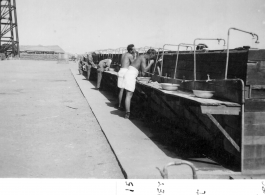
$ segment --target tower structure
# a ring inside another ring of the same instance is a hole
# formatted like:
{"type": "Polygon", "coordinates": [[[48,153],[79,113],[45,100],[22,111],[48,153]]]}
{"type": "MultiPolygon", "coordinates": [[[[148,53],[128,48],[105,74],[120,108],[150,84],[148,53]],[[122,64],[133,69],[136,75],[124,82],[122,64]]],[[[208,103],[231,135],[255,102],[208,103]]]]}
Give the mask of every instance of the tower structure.
{"type": "Polygon", "coordinates": [[[0,17],[0,53],[4,53],[7,56],[14,56],[19,55],[19,47],[18,26],[17,20],[16,5],[16,0],[0,0],[0,8],[1,12],[0,17]]]}

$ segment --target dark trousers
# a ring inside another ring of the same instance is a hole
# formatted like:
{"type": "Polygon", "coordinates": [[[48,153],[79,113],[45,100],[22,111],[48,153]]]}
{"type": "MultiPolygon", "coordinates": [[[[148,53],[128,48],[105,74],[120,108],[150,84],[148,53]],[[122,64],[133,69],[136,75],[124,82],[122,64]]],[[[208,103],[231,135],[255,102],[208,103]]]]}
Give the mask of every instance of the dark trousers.
{"type": "Polygon", "coordinates": [[[103,71],[99,68],[98,70],[97,68],[97,88],[100,88],[101,81],[102,79],[102,75],[103,71]]]}
{"type": "Polygon", "coordinates": [[[89,80],[90,76],[90,74],[92,66],[91,65],[87,65],[86,67],[87,71],[87,80],[89,80]]]}

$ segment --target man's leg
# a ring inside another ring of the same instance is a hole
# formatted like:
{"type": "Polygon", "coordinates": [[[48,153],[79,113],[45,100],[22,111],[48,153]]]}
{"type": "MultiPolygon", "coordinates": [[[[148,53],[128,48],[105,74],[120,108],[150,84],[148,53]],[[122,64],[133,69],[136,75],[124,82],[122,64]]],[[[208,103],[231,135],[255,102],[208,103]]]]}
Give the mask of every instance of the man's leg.
{"type": "Polygon", "coordinates": [[[87,80],[89,80],[90,76],[91,69],[91,65],[87,65],[87,80]]]}
{"type": "Polygon", "coordinates": [[[102,78],[102,71],[98,69],[97,72],[97,89],[101,88],[100,87],[101,82],[102,78]]]}
{"type": "Polygon", "coordinates": [[[124,88],[120,88],[119,97],[119,104],[118,106],[120,109],[122,100],[124,88]]]}
{"type": "Polygon", "coordinates": [[[126,94],[125,105],[126,111],[125,118],[129,118],[130,114],[130,109],[131,99],[133,95],[133,92],[127,91],[126,90],[126,94]]]}
{"type": "Polygon", "coordinates": [[[79,65],[79,74],[82,75],[83,74],[82,70],[82,66],[84,65],[80,64],[79,65]]]}

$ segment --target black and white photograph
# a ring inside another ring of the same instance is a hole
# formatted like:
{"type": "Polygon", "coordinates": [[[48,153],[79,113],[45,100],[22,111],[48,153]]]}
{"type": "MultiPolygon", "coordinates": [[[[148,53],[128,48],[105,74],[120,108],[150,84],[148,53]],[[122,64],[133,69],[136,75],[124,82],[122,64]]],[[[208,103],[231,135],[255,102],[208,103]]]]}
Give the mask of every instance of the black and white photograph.
{"type": "Polygon", "coordinates": [[[5,195],[14,194],[64,194],[106,194],[121,195],[152,194],[157,195],[194,194],[217,195],[225,194],[260,195],[265,194],[265,0],[257,0],[84,0],[0,0],[0,154],[0,193],[5,195]]]}

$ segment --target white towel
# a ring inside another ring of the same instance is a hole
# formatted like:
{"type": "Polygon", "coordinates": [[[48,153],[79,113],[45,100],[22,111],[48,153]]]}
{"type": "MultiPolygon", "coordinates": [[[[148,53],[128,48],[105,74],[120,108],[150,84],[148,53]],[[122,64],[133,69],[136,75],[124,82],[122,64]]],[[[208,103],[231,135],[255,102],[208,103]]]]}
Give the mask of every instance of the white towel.
{"type": "Polygon", "coordinates": [[[136,83],[136,77],[137,77],[139,72],[135,67],[131,66],[129,66],[129,68],[124,77],[124,86],[125,86],[124,88],[129,91],[134,92],[136,83]]]}
{"type": "Polygon", "coordinates": [[[118,73],[118,87],[120,88],[124,88],[124,76],[128,70],[127,68],[120,68],[119,72],[118,73]]]}

